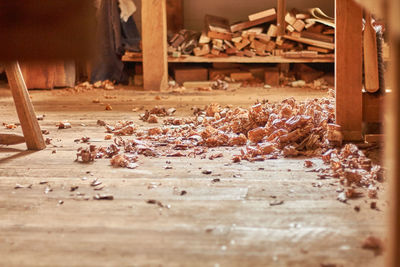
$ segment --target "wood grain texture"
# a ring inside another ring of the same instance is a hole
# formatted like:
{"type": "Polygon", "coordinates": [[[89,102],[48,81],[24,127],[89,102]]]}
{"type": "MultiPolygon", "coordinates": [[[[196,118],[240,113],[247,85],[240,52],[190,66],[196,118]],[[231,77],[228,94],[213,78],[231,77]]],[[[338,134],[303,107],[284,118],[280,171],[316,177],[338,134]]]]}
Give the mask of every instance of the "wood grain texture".
{"type": "Polygon", "coordinates": [[[373,93],[379,90],[379,80],[378,61],[376,33],[371,23],[371,14],[366,11],[365,14],[365,22],[366,20],[363,38],[364,74],[364,78],[365,88],[367,92],[373,93]]]}
{"type": "Polygon", "coordinates": [[[168,73],[167,50],[166,0],[150,0],[146,1],[142,1],[142,34],[143,56],[143,78],[145,90],[163,90],[167,88],[168,84],[168,73]]]}
{"type": "Polygon", "coordinates": [[[337,123],[341,125],[345,140],[361,140],[362,122],[362,10],[360,6],[354,2],[345,0],[336,0],[336,36],[335,48],[336,62],[335,66],[336,94],[336,117],[337,123]]]}
{"type": "Polygon", "coordinates": [[[46,147],[39,124],[38,123],[30,97],[25,84],[23,78],[20,68],[17,62],[10,63],[6,63],[5,67],[9,84],[11,89],[18,115],[21,125],[27,146],[29,150],[40,150],[46,147]]]}
{"type": "MultiPolygon", "coordinates": [[[[309,172],[303,167],[304,159],[281,159],[258,162],[232,163],[230,155],[240,153],[241,147],[210,149],[207,155],[223,153],[224,157],[219,159],[148,157],[140,156],[138,169],[132,170],[111,167],[108,159],[100,159],[91,164],[74,163],[76,149],[86,145],[73,141],[87,135],[94,145],[108,147],[114,140],[104,140],[105,130],[95,122],[100,119],[112,124],[120,120],[133,120],[141,128],[162,127],[162,122],[150,125],[139,120],[140,111],[132,112],[133,105],[148,110],[157,105],[176,108],[176,118],[193,116],[192,105],[202,107],[210,103],[218,103],[222,106],[251,107],[257,99],[263,98],[273,102],[280,101],[290,96],[298,100],[328,96],[326,91],[301,88],[259,88],[241,88],[235,91],[200,92],[193,90],[177,95],[166,93],[153,93],[136,90],[112,90],[105,93],[112,98],[106,99],[104,90],[90,90],[76,94],[65,90],[31,92],[36,110],[46,116],[40,125],[49,131],[54,145],[35,153],[23,152],[24,144],[8,148],[0,147],[0,266],[216,266],[312,266],[331,265],[351,267],[373,267],[382,266],[383,257],[361,248],[362,241],[370,234],[382,237],[386,225],[383,219],[387,206],[382,198],[376,200],[382,211],[371,210],[366,198],[351,200],[347,205],[336,200],[340,183],[338,179],[318,180],[317,173],[309,172]],[[98,193],[113,194],[114,201],[94,201],[93,196],[98,193]],[[100,192],[93,190],[89,183],[97,177],[106,187],[100,192]],[[58,130],[55,124],[61,120],[67,120],[73,125],[71,129],[58,130]],[[113,111],[104,111],[104,105],[91,103],[95,98],[113,105],[113,111]],[[170,208],[147,204],[148,199],[156,199],[170,208]],[[14,189],[17,183],[23,185],[32,184],[32,189],[14,189]],[[281,206],[269,206],[276,199],[285,201],[281,206]],[[84,201],[77,197],[78,192],[91,199],[84,201]],[[204,169],[213,170],[211,175],[201,174],[204,169]],[[73,184],[80,187],[74,192],[69,191],[73,184]],[[164,169],[168,159],[173,169],[164,169]],[[352,209],[358,204],[362,210],[358,213],[352,209]],[[44,193],[47,185],[53,188],[52,192],[44,193]],[[155,104],[154,95],[163,96],[155,104]],[[218,177],[221,182],[213,182],[218,177]],[[46,180],[48,184],[38,184],[46,180]],[[188,193],[179,195],[184,190],[188,193]]],[[[1,120],[12,121],[15,116],[9,89],[0,89],[1,120]]],[[[320,159],[313,158],[314,168],[327,168],[320,159]]],[[[126,136],[124,140],[134,138],[126,136]]]]}

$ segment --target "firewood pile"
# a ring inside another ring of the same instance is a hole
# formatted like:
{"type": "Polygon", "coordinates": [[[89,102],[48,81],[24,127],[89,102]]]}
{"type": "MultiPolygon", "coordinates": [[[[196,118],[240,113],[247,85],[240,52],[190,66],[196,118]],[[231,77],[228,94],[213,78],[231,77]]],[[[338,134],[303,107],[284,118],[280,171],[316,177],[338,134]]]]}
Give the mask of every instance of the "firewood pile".
{"type": "MultiPolygon", "coordinates": [[[[325,169],[315,170],[321,179],[334,178],[340,179],[341,184],[348,189],[340,193],[338,199],[344,202],[361,194],[354,187],[368,188],[368,197],[376,199],[378,187],[376,183],[383,180],[382,168],[373,164],[355,145],[347,144],[342,148],[342,140],[341,127],[335,123],[334,106],[334,99],[324,98],[298,102],[291,97],[279,103],[259,102],[249,108],[240,108],[224,107],[218,104],[211,104],[202,109],[197,107],[193,109],[193,117],[183,118],[172,117],[172,110],[157,106],[139,117],[144,121],[153,115],[160,119],[164,117],[163,126],[153,127],[145,129],[140,128],[131,121],[120,121],[115,125],[103,124],[108,134],[115,134],[114,143],[107,147],[96,147],[92,145],[87,149],[82,148],[78,150],[77,161],[88,162],[101,158],[109,158],[112,166],[117,167],[135,168],[139,167],[140,156],[152,158],[157,157],[200,157],[207,160],[207,153],[210,148],[223,147],[238,147],[238,153],[231,158],[232,162],[237,163],[243,161],[261,161],[286,157],[320,157],[329,167],[325,169]]],[[[312,167],[312,163],[306,160],[305,167],[312,167]]],[[[209,159],[215,158],[210,155],[209,159]]]]}
{"type": "Polygon", "coordinates": [[[293,10],[285,15],[286,28],[284,33],[278,34],[277,17],[275,7],[249,16],[248,21],[232,24],[225,18],[210,15],[206,15],[205,20],[205,31],[199,32],[184,29],[169,38],[169,44],[168,51],[170,55],[177,58],[183,55],[189,55],[211,57],[242,56],[250,57],[259,56],[281,56],[291,58],[312,58],[324,55],[327,56],[333,56],[334,48],[334,19],[327,16],[318,7],[305,12],[301,12],[293,10]]]}

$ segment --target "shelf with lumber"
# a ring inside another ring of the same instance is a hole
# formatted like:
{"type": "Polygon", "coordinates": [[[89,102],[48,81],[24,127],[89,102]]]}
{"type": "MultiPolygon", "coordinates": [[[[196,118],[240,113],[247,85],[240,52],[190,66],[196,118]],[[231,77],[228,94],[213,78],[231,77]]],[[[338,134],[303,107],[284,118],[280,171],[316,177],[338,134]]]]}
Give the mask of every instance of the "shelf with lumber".
{"type": "Polygon", "coordinates": [[[203,32],[183,29],[183,23],[170,32],[169,41],[167,37],[167,17],[183,16],[182,8],[173,9],[169,8],[169,15],[167,16],[167,6],[171,6],[172,1],[180,7],[184,0],[163,0],[161,1],[142,1],[142,44],[143,55],[127,53],[121,59],[126,62],[143,62],[143,83],[146,90],[161,90],[168,87],[168,63],[319,63],[335,63],[334,21],[318,9],[313,9],[312,14],[287,12],[286,0],[276,0],[276,8],[271,8],[252,14],[248,14],[248,20],[231,24],[227,18],[209,15],[205,15],[205,27],[203,32]],[[326,26],[325,20],[330,22],[326,26]]]}
{"type": "MultiPolygon", "coordinates": [[[[314,57],[308,58],[304,57],[296,58],[291,58],[280,56],[267,56],[241,57],[237,56],[219,57],[206,57],[186,56],[182,56],[178,58],[168,57],[168,62],[171,63],[334,63],[334,54],[328,54],[322,55],[322,54],[314,57]]],[[[122,59],[125,62],[142,62],[142,57],[140,54],[127,52],[122,59]]]]}

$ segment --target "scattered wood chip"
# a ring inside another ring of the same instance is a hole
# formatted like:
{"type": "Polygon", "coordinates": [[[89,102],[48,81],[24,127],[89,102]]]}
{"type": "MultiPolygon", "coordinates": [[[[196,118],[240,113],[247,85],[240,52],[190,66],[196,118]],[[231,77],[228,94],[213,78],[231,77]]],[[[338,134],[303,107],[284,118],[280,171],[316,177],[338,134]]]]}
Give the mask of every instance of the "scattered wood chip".
{"type": "Polygon", "coordinates": [[[284,201],[282,200],[275,200],[271,202],[268,204],[271,206],[276,206],[284,204],[284,201]]]}
{"type": "Polygon", "coordinates": [[[210,160],[213,160],[217,158],[222,158],[223,157],[223,153],[216,153],[218,154],[214,154],[210,156],[209,157],[210,160]]]}
{"type": "Polygon", "coordinates": [[[98,180],[98,178],[94,179],[90,184],[90,186],[94,187],[98,186],[102,184],[102,182],[98,180]]]}
{"type": "Polygon", "coordinates": [[[341,192],[337,197],[337,201],[338,200],[341,202],[346,203],[347,201],[346,193],[345,192],[341,192]]]}
{"type": "Polygon", "coordinates": [[[72,192],[76,191],[79,187],[80,186],[74,185],[70,187],[70,192],[72,192]]]}
{"type": "Polygon", "coordinates": [[[53,191],[53,190],[50,186],[46,186],[44,193],[47,194],[53,191]]]}
{"type": "Polygon", "coordinates": [[[120,155],[113,156],[110,162],[113,167],[122,167],[126,168],[133,169],[137,168],[139,165],[135,163],[138,159],[139,158],[135,155],[126,155],[118,154],[120,155]]]}
{"type": "Polygon", "coordinates": [[[114,200],[114,196],[109,194],[105,195],[100,194],[96,194],[93,198],[93,199],[98,200],[114,200]]]}
{"type": "Polygon", "coordinates": [[[86,163],[93,162],[95,159],[97,155],[97,149],[95,145],[91,145],[87,148],[81,148],[83,147],[78,148],[76,156],[77,156],[76,161],[81,161],[79,162],[86,163]]]}
{"type": "Polygon", "coordinates": [[[379,209],[377,207],[377,202],[374,201],[370,203],[370,208],[375,210],[379,209]]]}
{"type": "Polygon", "coordinates": [[[97,120],[97,125],[100,126],[106,126],[106,122],[102,120],[97,120]]]}
{"type": "Polygon", "coordinates": [[[57,129],[68,129],[72,127],[70,123],[68,122],[60,122],[57,124],[55,125],[59,128],[57,129]]]}
{"type": "Polygon", "coordinates": [[[100,191],[104,189],[105,187],[105,185],[99,185],[101,186],[97,186],[93,188],[93,190],[98,191],[100,191]]]}
{"type": "Polygon", "coordinates": [[[110,111],[113,110],[112,106],[110,104],[106,104],[105,109],[106,111],[110,111]]]}
{"type": "Polygon", "coordinates": [[[311,168],[313,166],[313,162],[309,160],[305,160],[304,165],[306,168],[311,168]]]}
{"type": "Polygon", "coordinates": [[[3,123],[3,126],[7,129],[11,129],[11,130],[16,128],[19,127],[15,124],[11,124],[3,123]]]}
{"type": "Polygon", "coordinates": [[[353,188],[350,188],[345,191],[345,192],[347,199],[352,199],[359,198],[363,196],[363,193],[362,192],[357,190],[353,188]]]}
{"type": "Polygon", "coordinates": [[[42,115],[37,115],[37,120],[39,121],[43,121],[45,116],[44,114],[42,115]]]}
{"type": "Polygon", "coordinates": [[[34,185],[30,184],[26,185],[16,184],[14,188],[15,189],[25,189],[23,188],[28,189],[32,189],[32,186],[34,185]]]}
{"type": "Polygon", "coordinates": [[[376,255],[380,255],[383,251],[384,250],[384,246],[382,241],[381,239],[374,236],[369,236],[363,241],[362,246],[363,249],[373,250],[374,251],[376,255]]]}
{"type": "Polygon", "coordinates": [[[164,207],[164,205],[162,204],[163,203],[157,200],[151,199],[146,201],[147,204],[151,204],[158,205],[160,207],[164,207]]]}

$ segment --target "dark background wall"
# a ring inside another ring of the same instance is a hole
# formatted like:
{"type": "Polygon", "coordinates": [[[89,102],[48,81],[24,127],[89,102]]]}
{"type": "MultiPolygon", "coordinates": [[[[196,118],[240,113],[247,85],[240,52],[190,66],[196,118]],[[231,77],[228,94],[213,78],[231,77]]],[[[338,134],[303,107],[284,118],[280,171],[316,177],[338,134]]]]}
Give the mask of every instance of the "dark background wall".
{"type": "MultiPolygon", "coordinates": [[[[254,13],[271,8],[276,8],[277,2],[276,0],[184,0],[184,22],[187,29],[199,30],[203,29],[204,21],[204,15],[208,13],[209,14],[222,16],[228,18],[231,24],[232,23],[243,20],[246,20],[248,15],[254,13]]],[[[316,7],[320,8],[329,15],[334,16],[334,0],[287,0],[287,6],[288,9],[296,8],[300,10],[316,7]]]]}
{"type": "MultiPolygon", "coordinates": [[[[254,13],[267,9],[275,7],[276,9],[277,0],[184,0],[184,24],[185,28],[195,30],[202,30],[204,26],[204,18],[205,14],[219,15],[229,19],[231,23],[242,20],[246,20],[248,15],[254,13]]],[[[300,10],[315,7],[319,7],[326,13],[332,17],[334,14],[334,0],[287,0],[287,7],[289,9],[296,8],[300,10]]],[[[141,29],[140,14],[141,0],[134,0],[138,8],[138,12],[136,12],[134,16],[138,24],[139,29],[141,29]]]]}

